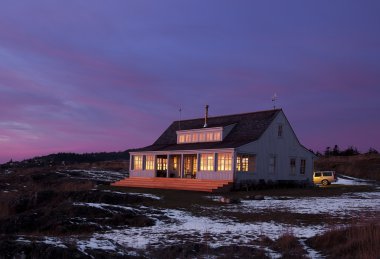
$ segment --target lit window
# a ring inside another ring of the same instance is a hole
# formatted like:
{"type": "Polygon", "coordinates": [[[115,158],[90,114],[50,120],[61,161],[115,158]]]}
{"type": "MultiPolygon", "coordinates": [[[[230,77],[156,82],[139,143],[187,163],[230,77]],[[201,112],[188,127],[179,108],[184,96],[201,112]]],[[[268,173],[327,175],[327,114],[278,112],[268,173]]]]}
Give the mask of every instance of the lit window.
{"type": "Polygon", "coordinates": [[[193,133],[192,136],[192,142],[197,142],[198,140],[198,134],[197,133],[193,133]]]}
{"type": "Polygon", "coordinates": [[[142,170],[143,158],[143,156],[139,155],[137,156],[133,156],[133,160],[134,170],[142,170]]]}
{"type": "Polygon", "coordinates": [[[185,136],[181,134],[179,137],[179,143],[184,143],[185,141],[185,136]]]}
{"type": "Polygon", "coordinates": [[[161,171],[163,170],[167,170],[167,158],[157,158],[157,170],[161,171]]]}
{"type": "Polygon", "coordinates": [[[191,134],[186,134],[185,137],[185,141],[186,143],[190,143],[191,141],[191,134]]]}
{"type": "Polygon", "coordinates": [[[173,170],[177,170],[178,166],[178,157],[174,156],[173,159],[173,170]]]}
{"type": "Polygon", "coordinates": [[[229,153],[220,153],[222,154],[218,154],[218,171],[230,171],[232,167],[232,155],[229,153]]]}
{"type": "Polygon", "coordinates": [[[221,133],[219,132],[215,132],[214,135],[214,140],[217,141],[221,141],[221,133]]]}
{"type": "Polygon", "coordinates": [[[205,140],[205,133],[200,133],[199,136],[199,142],[204,142],[205,140]]]}
{"type": "Polygon", "coordinates": [[[295,158],[291,158],[290,161],[290,168],[291,174],[295,174],[296,170],[296,160],[295,158]]]}
{"type": "Polygon", "coordinates": [[[282,137],[283,131],[283,125],[279,124],[281,125],[278,125],[278,137],[282,137]]]}
{"type": "Polygon", "coordinates": [[[238,157],[237,155],[236,166],[237,171],[241,171],[246,172],[248,171],[249,157],[246,155],[239,155],[238,157]]]}
{"type": "Polygon", "coordinates": [[[214,171],[214,154],[201,154],[200,169],[202,171],[214,171]]]}
{"type": "Polygon", "coordinates": [[[206,135],[206,141],[208,142],[209,141],[213,141],[213,132],[207,132],[206,135]]]}
{"type": "Polygon", "coordinates": [[[154,170],[154,156],[152,155],[148,155],[147,157],[146,155],[145,170],[154,170]]]}
{"type": "Polygon", "coordinates": [[[300,164],[300,174],[305,174],[306,170],[306,160],[305,159],[301,159],[300,164]]]}

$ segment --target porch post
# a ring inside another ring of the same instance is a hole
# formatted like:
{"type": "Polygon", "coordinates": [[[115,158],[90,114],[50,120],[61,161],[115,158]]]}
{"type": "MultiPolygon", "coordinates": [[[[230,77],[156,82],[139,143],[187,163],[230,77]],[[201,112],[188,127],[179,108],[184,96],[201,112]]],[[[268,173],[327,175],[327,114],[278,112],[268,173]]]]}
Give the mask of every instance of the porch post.
{"type": "Polygon", "coordinates": [[[232,153],[232,163],[231,167],[232,165],[233,180],[235,183],[236,177],[236,165],[237,153],[235,149],[232,153]]]}
{"type": "Polygon", "coordinates": [[[200,155],[201,154],[197,153],[197,157],[196,170],[196,178],[197,180],[199,176],[200,166],[200,155]]]}
{"type": "Polygon", "coordinates": [[[168,153],[167,158],[166,169],[167,167],[166,176],[168,179],[169,175],[169,162],[170,156],[168,153]]]}
{"type": "Polygon", "coordinates": [[[180,165],[180,178],[183,178],[183,173],[184,165],[183,164],[184,156],[185,155],[181,154],[180,165]]]}
{"type": "Polygon", "coordinates": [[[133,155],[130,155],[129,166],[129,175],[130,177],[131,173],[133,166],[132,168],[133,159],[133,155]]]}
{"type": "Polygon", "coordinates": [[[218,154],[216,153],[214,153],[214,171],[217,171],[217,167],[218,163],[217,164],[218,154]]]}

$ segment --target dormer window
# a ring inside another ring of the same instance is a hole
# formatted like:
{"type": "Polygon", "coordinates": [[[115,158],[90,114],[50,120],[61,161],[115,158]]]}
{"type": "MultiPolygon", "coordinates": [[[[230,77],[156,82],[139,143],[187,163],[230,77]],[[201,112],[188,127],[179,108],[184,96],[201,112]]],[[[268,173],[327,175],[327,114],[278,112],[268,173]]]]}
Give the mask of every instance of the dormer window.
{"type": "Polygon", "coordinates": [[[199,129],[185,130],[177,131],[177,143],[179,144],[188,143],[209,142],[213,142],[222,141],[223,132],[223,128],[221,127],[216,127],[214,128],[199,129]]]}

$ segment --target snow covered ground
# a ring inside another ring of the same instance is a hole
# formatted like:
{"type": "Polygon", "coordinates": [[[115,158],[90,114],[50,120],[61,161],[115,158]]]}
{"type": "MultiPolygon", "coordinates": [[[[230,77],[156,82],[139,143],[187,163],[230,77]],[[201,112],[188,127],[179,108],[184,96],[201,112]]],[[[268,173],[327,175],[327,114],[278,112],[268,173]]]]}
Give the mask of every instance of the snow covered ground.
{"type": "MultiPolygon", "coordinates": [[[[190,242],[208,244],[211,248],[225,245],[240,245],[255,246],[254,241],[263,236],[275,239],[286,233],[291,233],[302,240],[328,230],[330,226],[324,224],[322,218],[320,224],[314,225],[297,225],[285,224],[273,221],[263,222],[240,222],[227,218],[221,218],[215,219],[210,217],[193,215],[189,212],[175,209],[164,209],[159,211],[171,220],[162,220],[156,215],[149,215],[157,221],[154,226],[134,228],[130,227],[95,234],[88,240],[84,240],[80,242],[81,249],[96,247],[102,250],[102,244],[105,244],[104,250],[113,247],[123,247],[134,250],[144,249],[148,246],[160,247],[175,244],[190,242]]],[[[380,192],[355,193],[333,197],[309,197],[295,198],[287,200],[274,198],[257,201],[244,201],[240,204],[233,204],[221,207],[218,209],[240,213],[264,210],[268,208],[306,214],[325,214],[333,216],[347,216],[366,211],[380,212],[380,192]]],[[[318,257],[313,250],[307,248],[310,254],[314,254],[312,258],[318,257]]],[[[141,211],[145,207],[135,208],[141,211]]],[[[88,206],[98,206],[93,204],[88,206]]]]}
{"type": "Polygon", "coordinates": [[[371,180],[366,180],[352,177],[344,175],[339,175],[338,177],[338,181],[331,184],[348,185],[371,185],[375,182],[371,180]]]}
{"type": "Polygon", "coordinates": [[[264,200],[248,200],[242,201],[242,204],[221,208],[231,211],[240,212],[246,211],[247,212],[254,210],[258,212],[265,210],[272,209],[288,212],[308,214],[328,214],[337,217],[343,217],[345,216],[359,213],[363,211],[380,211],[380,192],[371,192],[369,193],[353,193],[335,197],[308,197],[287,199],[283,197],[269,197],[264,200]]]}
{"type": "MultiPolygon", "coordinates": [[[[206,244],[211,247],[215,247],[235,245],[242,245],[257,247],[257,240],[264,236],[268,237],[274,240],[286,233],[291,233],[303,243],[311,258],[319,258],[319,254],[305,245],[304,241],[308,238],[324,232],[332,227],[323,222],[323,217],[348,218],[370,212],[377,216],[380,212],[380,188],[373,192],[357,192],[347,193],[339,196],[319,197],[266,197],[262,200],[244,200],[239,204],[223,204],[223,206],[197,207],[206,213],[196,215],[182,209],[169,209],[153,207],[147,207],[139,205],[131,207],[127,206],[112,205],[103,203],[90,203],[78,202],[73,204],[77,206],[85,206],[94,207],[105,210],[123,209],[145,215],[155,220],[155,225],[144,227],[126,227],[96,233],[87,238],[73,239],[69,242],[75,243],[79,250],[86,254],[90,250],[96,249],[115,252],[125,255],[134,255],[148,247],[159,247],[189,243],[197,243],[206,244]],[[252,212],[258,213],[270,210],[293,213],[321,215],[321,221],[316,224],[286,224],[272,220],[264,221],[239,221],[238,219],[222,216],[214,217],[216,208],[221,215],[225,215],[229,212],[253,215],[252,212]]],[[[164,198],[154,194],[138,193],[130,193],[128,194],[151,198],[158,201],[164,198]]],[[[46,238],[43,242],[48,244],[55,242],[57,246],[64,247],[65,242],[56,238],[46,238]]],[[[259,247],[266,250],[271,257],[276,258],[282,256],[268,247],[259,247]]],[[[353,181],[356,185],[360,180],[351,178],[337,183],[353,181]]],[[[208,196],[214,200],[219,200],[220,196],[208,196]]],[[[19,242],[28,242],[21,238],[19,242]]]]}

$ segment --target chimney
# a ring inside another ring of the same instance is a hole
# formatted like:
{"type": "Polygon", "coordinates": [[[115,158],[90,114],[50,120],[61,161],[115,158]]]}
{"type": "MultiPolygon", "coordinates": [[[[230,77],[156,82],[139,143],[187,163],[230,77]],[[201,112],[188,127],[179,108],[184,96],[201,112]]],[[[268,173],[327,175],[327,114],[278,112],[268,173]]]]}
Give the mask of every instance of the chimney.
{"type": "Polygon", "coordinates": [[[205,122],[203,127],[206,128],[207,126],[208,114],[208,110],[209,106],[207,104],[205,107],[205,122]]]}

